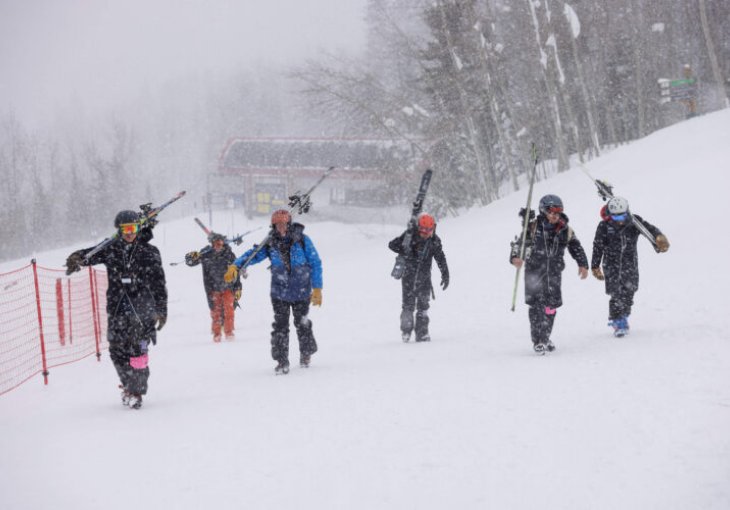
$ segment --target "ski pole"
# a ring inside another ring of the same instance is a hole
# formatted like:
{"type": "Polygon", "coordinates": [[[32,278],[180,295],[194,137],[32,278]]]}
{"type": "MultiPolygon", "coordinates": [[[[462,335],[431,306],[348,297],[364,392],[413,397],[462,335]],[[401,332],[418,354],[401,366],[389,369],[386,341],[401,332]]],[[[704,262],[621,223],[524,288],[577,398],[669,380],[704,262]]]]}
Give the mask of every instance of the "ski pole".
{"type": "MultiPolygon", "coordinates": [[[[527,201],[524,217],[523,226],[521,237],[521,243],[519,257],[524,263],[524,256],[526,248],[526,240],[530,217],[530,210],[531,200],[534,183],[538,161],[538,157],[536,147],[534,143],[532,143],[531,151],[534,164],[530,178],[527,201]]],[[[516,268],[515,281],[513,291],[511,311],[515,311],[518,287],[520,273],[522,265],[521,265],[516,268]]]]}

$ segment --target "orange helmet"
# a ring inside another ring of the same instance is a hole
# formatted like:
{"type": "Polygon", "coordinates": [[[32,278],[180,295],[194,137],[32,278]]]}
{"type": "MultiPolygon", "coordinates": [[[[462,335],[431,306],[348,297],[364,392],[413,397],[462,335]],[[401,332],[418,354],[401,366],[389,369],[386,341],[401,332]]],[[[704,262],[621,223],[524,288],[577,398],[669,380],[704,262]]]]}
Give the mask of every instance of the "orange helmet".
{"type": "Polygon", "coordinates": [[[434,231],[436,224],[435,219],[430,214],[426,213],[421,213],[418,217],[418,227],[419,233],[426,235],[430,235],[434,231]]]}
{"type": "Polygon", "coordinates": [[[291,216],[288,211],[283,209],[278,210],[274,211],[271,217],[271,224],[274,225],[285,223],[287,224],[291,222],[291,216]]]}

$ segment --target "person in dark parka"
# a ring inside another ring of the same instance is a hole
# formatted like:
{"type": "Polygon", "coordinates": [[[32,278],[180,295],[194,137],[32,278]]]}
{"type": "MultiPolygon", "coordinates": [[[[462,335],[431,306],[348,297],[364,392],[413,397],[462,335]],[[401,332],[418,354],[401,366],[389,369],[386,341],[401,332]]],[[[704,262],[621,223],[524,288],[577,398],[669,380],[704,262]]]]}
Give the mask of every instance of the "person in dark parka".
{"type": "Polygon", "coordinates": [[[200,251],[189,252],[185,257],[185,261],[188,266],[193,267],[202,263],[204,287],[211,316],[211,329],[214,342],[221,342],[221,328],[225,334],[227,340],[234,340],[235,323],[234,318],[235,304],[240,298],[242,286],[238,277],[231,283],[225,282],[224,277],[228,268],[236,258],[224,235],[213,232],[209,237],[210,246],[200,251]]]}
{"type": "MultiPolygon", "coordinates": [[[[256,264],[267,259],[271,262],[271,287],[270,294],[274,315],[271,338],[271,356],[277,362],[275,374],[287,374],[289,370],[289,321],[291,313],[293,317],[299,343],[300,359],[300,366],[305,368],[310,366],[311,356],[319,350],[313,333],[312,322],[308,317],[310,306],[321,306],[323,281],[322,264],[318,253],[311,239],[303,233],[305,227],[301,224],[292,222],[291,214],[287,210],[281,209],[273,212],[271,219],[272,231],[268,242],[253,258],[249,264],[256,264]]],[[[242,265],[259,248],[255,246],[235,260],[226,273],[225,280],[230,283],[236,278],[242,265]]]]}
{"type": "Polygon", "coordinates": [[[402,286],[402,307],[400,324],[403,342],[408,342],[414,329],[414,309],[416,342],[430,341],[428,310],[430,306],[429,302],[433,289],[431,280],[432,262],[435,258],[441,274],[441,285],[444,290],[448,287],[450,277],[447,263],[442,246],[442,241],[435,232],[436,224],[433,216],[427,213],[422,213],[418,216],[416,227],[418,233],[412,232],[410,244],[404,247],[404,239],[408,233],[408,229],[390,242],[388,246],[394,252],[405,257],[405,269],[401,280],[402,286]]]}
{"type": "Polygon", "coordinates": [[[119,235],[113,242],[95,254],[88,261],[83,257],[94,248],[75,251],[66,259],[67,275],[79,270],[82,266],[101,264],[106,266],[108,281],[107,297],[108,339],[110,356],[119,377],[123,404],[139,410],[142,404],[142,396],[147,393],[150,372],[148,366],[148,345],[156,343],[156,333],[166,324],[168,299],[164,272],[158,248],[148,243],[152,238],[151,227],[140,230],[139,214],[133,211],[126,210],[116,214],[115,223],[119,235]]]}
{"type": "Polygon", "coordinates": [[[593,275],[599,280],[605,280],[605,292],[610,296],[609,305],[609,326],[613,327],[615,336],[620,337],[628,333],[629,329],[628,318],[631,314],[634,295],[639,286],[639,277],[637,244],[640,232],[631,220],[632,216],[642,223],[654,238],[658,252],[667,252],[669,245],[667,239],[658,228],[629,211],[628,201],[622,197],[612,197],[601,211],[602,221],[598,224],[594,238],[591,268],[593,275]]]}
{"type": "Polygon", "coordinates": [[[569,218],[564,214],[562,200],[555,195],[546,195],[540,199],[538,217],[529,222],[526,240],[525,260],[519,258],[521,243],[520,235],[512,245],[510,262],[517,267],[525,265],[525,300],[529,307],[529,316],[533,346],[535,351],[540,354],[554,350],[555,346],[550,338],[557,310],[562,305],[561,282],[562,272],[565,267],[564,257],[566,248],[578,265],[580,278],[585,279],[588,274],[588,261],[580,242],[568,224],[569,218]]]}

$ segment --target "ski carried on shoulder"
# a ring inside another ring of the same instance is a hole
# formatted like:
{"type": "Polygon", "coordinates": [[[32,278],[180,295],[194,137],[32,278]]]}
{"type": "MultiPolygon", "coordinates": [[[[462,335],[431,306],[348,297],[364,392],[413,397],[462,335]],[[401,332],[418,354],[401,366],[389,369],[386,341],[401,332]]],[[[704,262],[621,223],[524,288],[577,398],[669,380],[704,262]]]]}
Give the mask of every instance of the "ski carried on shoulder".
{"type": "MultiPolygon", "coordinates": [[[[296,212],[299,214],[306,214],[311,209],[311,196],[313,192],[326,178],[330,176],[336,167],[330,166],[323,174],[307,191],[295,193],[289,197],[288,209],[290,214],[296,212]]],[[[262,249],[268,245],[271,240],[274,230],[272,227],[260,244],[256,245],[254,250],[250,255],[243,263],[239,269],[243,270],[248,266],[253,259],[262,249]]]]}
{"type": "MultiPolygon", "coordinates": [[[[140,214],[139,226],[140,230],[146,227],[153,227],[157,222],[156,218],[162,210],[181,198],[186,194],[186,191],[181,191],[167,201],[160,205],[155,207],[150,203],[140,205],[141,215],[140,214]]],[[[105,239],[95,246],[94,248],[84,255],[84,259],[88,262],[91,257],[109,245],[120,236],[117,230],[111,237],[105,239]]]]}
{"type": "MultiPolygon", "coordinates": [[[[424,202],[430,183],[433,171],[431,169],[427,169],[422,176],[418,192],[412,206],[411,214],[403,241],[404,248],[410,246],[411,241],[417,226],[418,216],[422,211],[424,202]]],[[[401,279],[405,269],[405,257],[397,254],[395,263],[390,275],[396,279],[401,279]]]]}
{"type": "MultiPolygon", "coordinates": [[[[607,201],[614,197],[613,190],[613,186],[602,180],[594,179],[582,164],[581,168],[588,178],[592,180],[596,186],[599,196],[605,201],[607,201]]],[[[633,214],[629,214],[629,217],[632,223],[643,236],[647,238],[652,245],[657,254],[659,251],[654,237],[640,220],[636,219],[633,214]]]]}
{"type": "MultiPolygon", "coordinates": [[[[243,243],[243,238],[251,233],[261,229],[262,227],[258,227],[250,230],[238,235],[231,238],[225,237],[224,241],[227,244],[234,244],[238,246],[243,243]]],[[[205,225],[199,218],[195,217],[194,220],[201,228],[205,232],[206,236],[210,237],[213,232],[210,228],[206,227],[205,225]]],[[[201,254],[206,249],[204,248],[205,249],[201,250],[201,254]]]]}

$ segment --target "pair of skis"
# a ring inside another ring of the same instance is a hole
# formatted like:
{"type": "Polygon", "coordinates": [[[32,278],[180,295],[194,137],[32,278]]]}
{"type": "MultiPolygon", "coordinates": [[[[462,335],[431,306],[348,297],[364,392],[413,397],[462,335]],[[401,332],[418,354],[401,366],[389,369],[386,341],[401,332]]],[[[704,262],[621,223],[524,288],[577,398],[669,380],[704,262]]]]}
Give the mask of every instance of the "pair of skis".
{"type": "MultiPolygon", "coordinates": [[[[259,230],[264,227],[257,227],[257,228],[249,230],[232,238],[225,237],[224,242],[230,244],[232,243],[238,245],[242,244],[243,238],[251,233],[259,230]]],[[[205,231],[208,236],[213,232],[209,229],[196,217],[194,219],[199,226],[205,231]]],[[[213,248],[210,244],[197,251],[201,256],[213,250],[213,248]]],[[[176,266],[185,263],[185,260],[169,263],[170,266],[176,266]]]]}
{"type": "MultiPolygon", "coordinates": [[[[149,203],[140,205],[141,215],[139,222],[139,228],[152,227],[156,224],[156,218],[162,210],[181,198],[186,194],[186,191],[181,191],[164,203],[158,206],[154,207],[149,203]]],[[[84,259],[88,262],[90,258],[103,249],[108,246],[120,236],[118,231],[111,236],[105,239],[95,246],[94,248],[84,255],[84,259]]]]}
{"type": "MultiPolygon", "coordinates": [[[[605,201],[607,201],[614,197],[613,191],[613,187],[605,181],[594,179],[583,165],[580,165],[582,170],[587,176],[587,177],[593,181],[597,188],[599,196],[605,201]]],[[[659,252],[656,241],[654,237],[642,222],[633,215],[629,213],[630,220],[640,233],[642,235],[648,239],[657,253],[659,252]]]]}
{"type": "MultiPolygon", "coordinates": [[[[249,230],[232,238],[225,237],[224,241],[228,244],[233,244],[238,245],[242,244],[244,237],[253,232],[261,229],[263,227],[257,227],[259,228],[249,230]]],[[[206,236],[210,236],[213,232],[212,230],[205,226],[203,222],[199,218],[195,217],[194,220],[201,228],[205,232],[206,236]]],[[[202,253],[207,250],[209,251],[209,246],[199,251],[202,253]]]]}
{"type": "MultiPolygon", "coordinates": [[[[328,177],[333,173],[335,167],[331,165],[323,174],[306,192],[302,193],[298,192],[289,197],[288,209],[290,214],[296,212],[299,214],[306,214],[311,209],[311,196],[314,190],[328,177]]],[[[245,269],[259,252],[270,243],[274,232],[273,225],[261,243],[257,245],[249,256],[240,267],[239,270],[245,269]]]]}
{"type": "MultiPolygon", "coordinates": [[[[431,169],[427,169],[422,176],[417,195],[412,205],[411,214],[403,241],[404,252],[410,246],[413,236],[417,229],[418,216],[422,212],[423,206],[433,172],[431,169]]],[[[391,276],[396,279],[401,279],[405,270],[406,261],[405,256],[398,254],[394,266],[391,272],[391,276]]]]}
{"type": "Polygon", "coordinates": [[[535,144],[533,142],[531,149],[531,155],[533,163],[532,171],[530,175],[527,202],[524,212],[523,226],[521,236],[521,242],[520,246],[519,257],[523,262],[523,264],[517,267],[515,277],[511,308],[511,312],[515,311],[519,279],[521,269],[524,264],[524,260],[526,248],[526,241],[529,224],[532,217],[531,212],[531,201],[537,167],[539,160],[535,144]]]}

